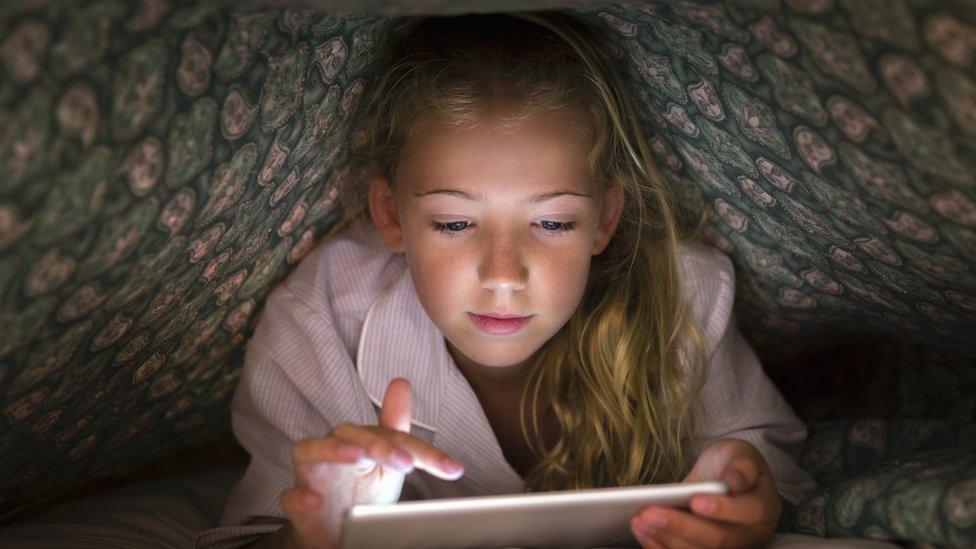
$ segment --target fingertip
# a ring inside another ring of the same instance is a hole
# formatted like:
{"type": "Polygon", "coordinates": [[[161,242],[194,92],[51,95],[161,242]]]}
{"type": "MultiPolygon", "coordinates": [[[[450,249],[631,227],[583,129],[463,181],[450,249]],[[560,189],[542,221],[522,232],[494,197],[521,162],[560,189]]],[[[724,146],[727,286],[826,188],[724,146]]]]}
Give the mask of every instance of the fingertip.
{"type": "Polygon", "coordinates": [[[440,476],[444,480],[452,481],[456,481],[463,477],[463,471],[456,473],[448,473],[444,471],[441,471],[438,476],[440,476]]]}
{"type": "Polygon", "coordinates": [[[411,390],[411,385],[408,379],[403,377],[398,377],[391,380],[389,385],[391,386],[395,384],[399,385],[398,390],[411,390]]]}
{"type": "Polygon", "coordinates": [[[746,480],[740,472],[733,468],[729,468],[722,477],[728,486],[731,493],[737,493],[746,489],[747,485],[746,480]]]}
{"type": "Polygon", "coordinates": [[[752,482],[758,477],[759,471],[759,464],[756,460],[749,457],[741,457],[732,463],[733,467],[740,473],[747,482],[752,482]]]}
{"type": "Polygon", "coordinates": [[[383,398],[379,419],[379,424],[397,431],[409,433],[411,429],[412,399],[409,381],[401,377],[390,380],[383,398]]]}
{"type": "Polygon", "coordinates": [[[445,459],[442,465],[443,472],[449,477],[450,480],[458,480],[464,473],[464,467],[461,463],[451,459],[445,459]]]}

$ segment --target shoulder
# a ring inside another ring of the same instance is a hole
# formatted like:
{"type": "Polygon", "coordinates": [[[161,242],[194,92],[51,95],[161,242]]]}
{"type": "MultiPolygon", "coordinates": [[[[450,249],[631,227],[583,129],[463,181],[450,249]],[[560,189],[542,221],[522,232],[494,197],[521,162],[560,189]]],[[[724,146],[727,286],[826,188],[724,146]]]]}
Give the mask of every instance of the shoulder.
{"type": "Polygon", "coordinates": [[[366,227],[353,227],[321,240],[268,295],[262,307],[252,335],[248,343],[245,370],[259,369],[269,361],[293,377],[306,377],[312,364],[335,373],[343,371],[348,382],[348,371],[354,372],[354,361],[363,323],[370,306],[377,297],[400,278],[406,268],[403,255],[390,252],[381,239],[376,240],[366,227]]]}
{"type": "Polygon", "coordinates": [[[681,240],[678,245],[677,253],[681,266],[690,276],[700,278],[708,278],[701,276],[710,271],[716,270],[721,271],[721,275],[731,277],[734,284],[734,267],[729,257],[720,250],[698,240],[681,240]]]}
{"type": "Polygon", "coordinates": [[[360,223],[322,240],[305,256],[283,282],[283,290],[314,309],[332,314],[365,313],[372,301],[403,272],[405,265],[402,254],[394,254],[386,246],[373,226],[368,223],[360,223]]]}
{"type": "Polygon", "coordinates": [[[735,294],[735,270],[730,258],[721,251],[697,240],[680,241],[678,248],[678,261],[685,299],[695,319],[704,332],[706,346],[711,349],[716,345],[723,335],[731,317],[735,294]]]}

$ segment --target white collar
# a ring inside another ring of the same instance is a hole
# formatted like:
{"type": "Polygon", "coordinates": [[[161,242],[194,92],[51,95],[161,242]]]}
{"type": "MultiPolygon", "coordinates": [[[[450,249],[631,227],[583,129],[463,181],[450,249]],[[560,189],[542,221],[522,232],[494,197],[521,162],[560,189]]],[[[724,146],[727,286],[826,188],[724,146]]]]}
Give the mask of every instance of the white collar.
{"type": "Polygon", "coordinates": [[[472,467],[467,467],[462,481],[477,486],[477,493],[488,494],[516,493],[522,490],[522,479],[508,463],[476,395],[455,364],[448,351],[444,336],[427,314],[419,300],[403,255],[391,259],[402,262],[402,275],[373,301],[365,317],[357,351],[357,369],[371,400],[379,407],[389,382],[398,376],[410,380],[412,399],[412,423],[435,433],[435,444],[444,451],[472,467]],[[449,409],[441,414],[443,401],[448,402],[449,409]]]}
{"type": "Polygon", "coordinates": [[[410,380],[412,399],[412,423],[436,432],[440,400],[447,371],[454,367],[442,334],[426,313],[418,299],[404,257],[393,258],[404,262],[403,273],[396,282],[377,297],[369,308],[362,327],[357,354],[357,368],[370,398],[377,406],[381,406],[385,390],[392,379],[402,377],[410,380]]]}

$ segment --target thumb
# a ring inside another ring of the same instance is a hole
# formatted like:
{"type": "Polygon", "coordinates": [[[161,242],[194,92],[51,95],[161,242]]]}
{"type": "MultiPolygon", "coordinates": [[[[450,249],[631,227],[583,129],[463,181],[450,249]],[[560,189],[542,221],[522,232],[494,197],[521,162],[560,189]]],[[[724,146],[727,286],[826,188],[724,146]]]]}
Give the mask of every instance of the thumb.
{"type": "Polygon", "coordinates": [[[723,471],[721,477],[727,484],[731,493],[738,493],[747,491],[753,487],[757,481],[759,472],[755,461],[747,458],[738,458],[729,462],[723,471]]]}
{"type": "Polygon", "coordinates": [[[389,383],[384,396],[379,419],[379,425],[392,429],[409,433],[411,424],[411,391],[409,381],[404,378],[395,378],[389,383]]]}
{"type": "Polygon", "coordinates": [[[696,458],[692,468],[683,480],[686,483],[717,480],[721,478],[721,474],[730,460],[730,455],[732,447],[725,443],[719,442],[711,444],[702,450],[696,458]]]}

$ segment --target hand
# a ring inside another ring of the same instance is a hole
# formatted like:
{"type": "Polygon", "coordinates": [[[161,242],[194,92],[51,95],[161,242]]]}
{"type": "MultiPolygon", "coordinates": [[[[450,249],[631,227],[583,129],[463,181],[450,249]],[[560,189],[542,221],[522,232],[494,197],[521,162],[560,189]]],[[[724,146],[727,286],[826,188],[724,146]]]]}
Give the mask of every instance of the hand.
{"type": "Polygon", "coordinates": [[[690,504],[691,512],[668,507],[648,506],[631,519],[631,530],[643,548],[730,547],[753,547],[767,544],[782,510],[782,504],[767,464],[761,454],[749,443],[733,439],[722,439],[711,444],[700,455],[691,471],[681,482],[697,482],[709,480],[724,480],[729,487],[729,495],[697,495],[692,497],[690,504]]]}
{"type": "Polygon", "coordinates": [[[463,473],[463,466],[438,448],[410,434],[411,397],[409,382],[401,377],[391,381],[385,393],[377,426],[341,424],[323,438],[310,438],[298,442],[293,446],[292,456],[295,485],[282,493],[281,504],[292,526],[292,546],[303,548],[337,548],[341,514],[344,509],[359,503],[393,503],[399,498],[405,475],[417,467],[445,480],[457,480],[463,473]]]}

